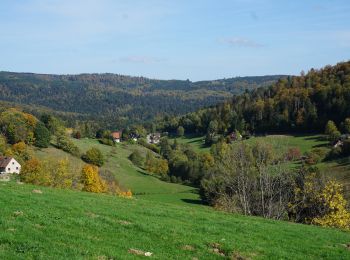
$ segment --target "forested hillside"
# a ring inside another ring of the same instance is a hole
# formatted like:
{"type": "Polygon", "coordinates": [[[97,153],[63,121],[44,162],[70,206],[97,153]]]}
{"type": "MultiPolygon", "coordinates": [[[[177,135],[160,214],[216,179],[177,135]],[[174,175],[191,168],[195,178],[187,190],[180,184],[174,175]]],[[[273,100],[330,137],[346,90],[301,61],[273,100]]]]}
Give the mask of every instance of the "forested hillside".
{"type": "Polygon", "coordinates": [[[323,132],[326,124],[329,120],[333,121],[342,129],[341,123],[350,115],[350,61],[331,66],[327,66],[319,70],[311,69],[307,74],[303,73],[299,76],[293,76],[282,78],[272,86],[268,88],[260,88],[244,94],[235,96],[229,101],[210,108],[204,109],[198,111],[179,118],[167,118],[158,125],[165,131],[174,132],[179,126],[183,126],[186,133],[196,133],[209,134],[214,137],[216,133],[223,134],[237,130],[244,133],[303,132],[311,131],[318,132],[323,132]]]}
{"type": "Polygon", "coordinates": [[[30,112],[36,115],[45,112],[58,115],[72,124],[75,120],[100,122],[105,127],[122,127],[131,123],[138,123],[148,121],[165,114],[172,115],[179,115],[195,111],[200,108],[221,102],[235,94],[254,89],[271,85],[282,76],[242,77],[211,81],[196,82],[176,80],[155,80],[142,77],[134,77],[111,74],[52,75],[47,75],[24,73],[0,72],[0,101],[9,103],[10,107],[14,105],[24,107],[26,111],[30,112]]]}

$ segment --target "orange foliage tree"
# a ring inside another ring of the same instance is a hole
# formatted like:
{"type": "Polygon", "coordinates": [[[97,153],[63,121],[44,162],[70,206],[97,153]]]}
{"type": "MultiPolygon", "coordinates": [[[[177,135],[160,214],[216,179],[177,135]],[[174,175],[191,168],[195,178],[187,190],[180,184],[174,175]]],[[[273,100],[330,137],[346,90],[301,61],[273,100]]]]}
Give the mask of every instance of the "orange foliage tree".
{"type": "Polygon", "coordinates": [[[83,190],[88,192],[101,193],[106,192],[107,190],[107,186],[105,182],[100,176],[98,172],[98,167],[93,165],[88,164],[84,166],[82,170],[81,181],[83,185],[83,190]]]}

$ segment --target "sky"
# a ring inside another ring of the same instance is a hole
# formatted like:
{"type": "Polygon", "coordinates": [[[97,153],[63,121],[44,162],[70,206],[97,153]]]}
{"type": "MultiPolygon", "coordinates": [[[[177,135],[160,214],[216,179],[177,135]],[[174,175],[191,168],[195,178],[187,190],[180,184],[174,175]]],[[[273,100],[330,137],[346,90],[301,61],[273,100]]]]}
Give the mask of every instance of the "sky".
{"type": "Polygon", "coordinates": [[[350,59],[350,0],[170,0],[0,0],[0,71],[7,71],[59,74],[98,73],[112,73],[161,79],[189,79],[195,81],[234,77],[280,74],[299,74],[312,68],[318,68],[350,59]]]}

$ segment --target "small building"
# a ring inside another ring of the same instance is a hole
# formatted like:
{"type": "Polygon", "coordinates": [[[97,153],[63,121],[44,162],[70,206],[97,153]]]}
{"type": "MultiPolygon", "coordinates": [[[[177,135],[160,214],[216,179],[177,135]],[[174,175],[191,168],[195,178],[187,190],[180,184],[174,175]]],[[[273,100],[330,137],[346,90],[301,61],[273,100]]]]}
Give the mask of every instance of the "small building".
{"type": "Polygon", "coordinates": [[[117,143],[121,142],[122,135],[122,131],[115,131],[117,132],[112,132],[111,135],[112,138],[115,143],[117,143]]]}
{"type": "Polygon", "coordinates": [[[21,165],[12,157],[0,156],[0,179],[5,181],[9,180],[9,175],[12,174],[19,174],[21,169],[21,165]]]}
{"type": "Polygon", "coordinates": [[[231,141],[235,141],[242,140],[242,135],[238,132],[232,132],[229,136],[229,137],[231,141]]]}
{"type": "Polygon", "coordinates": [[[139,136],[137,134],[133,133],[132,132],[129,136],[129,139],[134,140],[132,141],[137,142],[139,138],[139,136]]]}
{"type": "Polygon", "coordinates": [[[151,133],[147,135],[147,143],[152,144],[158,144],[160,142],[161,134],[159,133],[151,133]]]}
{"type": "Polygon", "coordinates": [[[344,141],[339,140],[337,141],[333,144],[333,148],[335,148],[342,147],[344,143],[342,142],[344,141]]]}

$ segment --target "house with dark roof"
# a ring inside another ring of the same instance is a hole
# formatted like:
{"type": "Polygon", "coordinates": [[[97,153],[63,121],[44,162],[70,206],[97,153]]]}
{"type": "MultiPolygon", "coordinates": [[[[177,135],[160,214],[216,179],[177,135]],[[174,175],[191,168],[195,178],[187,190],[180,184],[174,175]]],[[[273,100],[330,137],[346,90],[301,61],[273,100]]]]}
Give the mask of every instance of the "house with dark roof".
{"type": "Polygon", "coordinates": [[[12,173],[19,174],[21,169],[21,165],[12,157],[0,156],[0,175],[6,175],[12,173]]]}
{"type": "Polygon", "coordinates": [[[161,138],[161,134],[159,133],[150,133],[149,135],[148,133],[146,140],[147,138],[147,143],[152,144],[157,144],[159,143],[161,138]]]}

